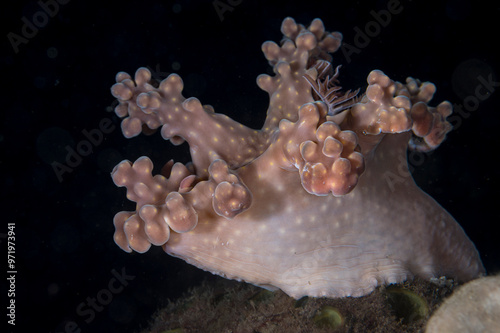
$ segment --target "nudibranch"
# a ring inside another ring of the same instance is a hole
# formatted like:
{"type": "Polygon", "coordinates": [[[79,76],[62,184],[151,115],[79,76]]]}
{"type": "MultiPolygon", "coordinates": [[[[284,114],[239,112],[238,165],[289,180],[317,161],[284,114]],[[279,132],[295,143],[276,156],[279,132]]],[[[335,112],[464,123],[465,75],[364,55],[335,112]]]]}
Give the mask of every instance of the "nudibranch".
{"type": "Polygon", "coordinates": [[[434,107],[428,105],[436,90],[434,84],[409,77],[405,83],[395,82],[378,69],[368,74],[366,92],[343,91],[339,85],[339,67],[333,68],[331,55],[341,46],[342,34],[326,32],[321,19],[314,19],[308,28],[287,17],[280,26],[284,37],[280,45],[267,41],[261,49],[275,72],[273,76],[263,74],[257,77],[257,85],[270,95],[266,121],[260,130],[250,129],[195,99],[182,97],[183,83],[178,75],[172,74],[159,83],[151,79],[151,73],[145,68],[138,69],[133,78],[124,72],[118,73],[111,91],[120,103],[114,111],[122,120],[122,132],[127,139],[160,128],[161,136],[175,145],[188,141],[192,161],[186,165],[169,160],[158,175],[152,175],[153,164],[148,157],[141,157],[134,162],[122,161],[111,171],[115,185],[127,187],[127,199],[136,202],[136,211],[120,211],[114,218],[116,244],[125,251],[144,253],[153,245],[162,246],[165,252],[212,273],[271,289],[280,289],[292,297],[313,296],[339,297],[367,295],[378,285],[402,282],[417,275],[424,278],[445,276],[465,281],[484,275],[484,269],[476,249],[454,218],[414,183],[407,165],[406,150],[431,151],[442,142],[451,126],[446,119],[452,112],[451,104],[445,101],[434,107]]]}

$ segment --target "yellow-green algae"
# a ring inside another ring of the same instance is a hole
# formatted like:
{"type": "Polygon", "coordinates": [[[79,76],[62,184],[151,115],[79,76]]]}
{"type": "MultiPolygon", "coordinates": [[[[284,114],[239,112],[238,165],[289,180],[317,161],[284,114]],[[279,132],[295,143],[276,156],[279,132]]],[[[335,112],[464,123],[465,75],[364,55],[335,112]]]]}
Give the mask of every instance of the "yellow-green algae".
{"type": "Polygon", "coordinates": [[[313,318],[313,320],[317,326],[322,327],[334,329],[341,327],[344,323],[344,318],[340,312],[334,307],[326,305],[327,306],[323,306],[313,318]]]}
{"type": "Polygon", "coordinates": [[[429,314],[429,307],[426,300],[411,290],[395,286],[389,286],[386,290],[388,301],[397,317],[402,319],[404,324],[411,323],[426,318],[429,314]]]}

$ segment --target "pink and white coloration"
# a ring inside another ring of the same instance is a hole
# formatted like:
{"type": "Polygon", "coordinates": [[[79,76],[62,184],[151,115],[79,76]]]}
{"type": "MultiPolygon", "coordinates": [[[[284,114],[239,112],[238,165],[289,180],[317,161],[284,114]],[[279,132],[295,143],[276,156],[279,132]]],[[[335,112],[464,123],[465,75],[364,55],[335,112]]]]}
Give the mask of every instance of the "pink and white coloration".
{"type": "Polygon", "coordinates": [[[435,91],[434,84],[410,78],[404,83],[394,82],[378,69],[369,74],[367,92],[356,98],[357,92],[342,92],[338,84],[338,69],[333,71],[330,54],[340,47],[342,34],[325,32],[322,21],[316,18],[307,29],[288,17],[281,26],[284,37],[281,45],[266,41],[261,48],[274,70],[275,76],[259,75],[257,85],[271,96],[263,129],[256,130],[245,127],[194,98],[182,97],[183,82],[178,75],[173,74],[154,87],[148,69],[140,68],[133,79],[124,72],[118,73],[112,93],[120,103],[115,112],[123,119],[122,130],[127,138],[159,128],[163,138],[177,144],[188,141],[193,164],[184,165],[170,161],[164,166],[160,175],[152,176],[152,162],[145,156],[134,162],[123,161],[111,172],[115,185],[127,187],[127,198],[137,203],[136,211],[118,213],[115,217],[115,242],[125,251],[145,252],[153,245],[162,246],[167,253],[205,270],[228,278],[246,281],[270,289],[279,288],[292,297],[311,296],[341,297],[367,295],[378,285],[401,282],[416,275],[426,278],[446,276],[465,281],[483,275],[484,269],[474,246],[454,219],[437,203],[417,187],[407,169],[406,148],[428,151],[438,147],[452,126],[445,119],[452,113],[451,104],[445,101],[435,107],[427,106],[435,91]]]}

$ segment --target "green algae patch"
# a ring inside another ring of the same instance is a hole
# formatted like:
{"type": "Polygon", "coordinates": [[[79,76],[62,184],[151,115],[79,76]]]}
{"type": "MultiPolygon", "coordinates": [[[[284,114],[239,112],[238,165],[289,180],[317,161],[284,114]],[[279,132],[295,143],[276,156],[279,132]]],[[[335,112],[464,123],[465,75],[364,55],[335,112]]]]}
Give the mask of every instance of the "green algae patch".
{"type": "Polygon", "coordinates": [[[388,301],[396,316],[401,319],[404,324],[412,323],[425,318],[429,315],[429,307],[425,299],[412,291],[400,287],[390,286],[386,290],[388,301]]]}
{"type": "Polygon", "coordinates": [[[332,329],[336,329],[344,325],[344,318],[340,312],[334,307],[326,305],[327,306],[323,306],[313,318],[313,320],[318,327],[328,328],[332,329]]]}

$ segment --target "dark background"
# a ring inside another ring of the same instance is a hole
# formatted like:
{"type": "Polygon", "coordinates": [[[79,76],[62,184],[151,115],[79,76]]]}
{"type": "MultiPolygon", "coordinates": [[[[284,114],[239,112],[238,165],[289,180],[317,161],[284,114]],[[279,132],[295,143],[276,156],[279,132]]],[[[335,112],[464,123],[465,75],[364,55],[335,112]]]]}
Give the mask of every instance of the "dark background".
{"type": "MultiPolygon", "coordinates": [[[[133,332],[145,326],[156,309],[212,276],[165,254],[158,247],[142,255],[125,253],[114,244],[112,218],[116,212],[135,207],[125,199],[125,191],[114,186],[109,175],[113,166],[123,159],[133,160],[143,155],[149,156],[158,168],[171,158],[183,162],[189,161],[187,146],[175,147],[161,139],[159,134],[126,139],[121,135],[119,118],[110,111],[116,105],[109,91],[118,70],[133,74],[139,66],[148,66],[157,78],[165,78],[171,71],[180,74],[185,84],[184,97],[195,96],[216,110],[257,129],[264,121],[268,98],[255,84],[256,75],[271,71],[259,48],[265,40],[281,40],[280,25],[286,15],[307,26],[316,16],[322,19],[328,31],[342,31],[346,43],[353,45],[357,27],[362,30],[375,19],[371,13],[387,8],[387,1],[370,2],[302,1],[272,2],[223,0],[231,9],[219,16],[212,1],[91,1],[72,0],[51,9],[53,14],[42,27],[15,50],[8,38],[9,34],[22,35],[23,17],[30,21],[40,16],[41,6],[37,1],[18,1],[3,5],[0,21],[4,22],[0,63],[2,67],[2,106],[0,114],[0,158],[3,213],[0,246],[6,252],[6,223],[16,223],[16,326],[13,332],[23,332],[28,326],[42,332],[62,332],[67,322],[75,322],[82,332],[133,332]],[[65,163],[68,147],[74,148],[86,139],[84,132],[97,129],[104,118],[114,124],[89,154],[59,180],[51,166],[53,162],[65,163]],[[126,273],[130,278],[120,290],[92,318],[78,313],[78,306],[99,294],[106,295],[114,271],[126,273]]],[[[366,87],[366,75],[373,69],[381,69],[393,79],[401,81],[410,76],[433,82],[438,87],[433,106],[445,98],[458,106],[472,100],[480,76],[498,82],[498,6],[484,5],[479,1],[402,1],[402,12],[392,16],[388,25],[348,61],[339,51],[334,56],[334,62],[342,65],[341,83],[346,88],[366,87]]],[[[488,98],[454,122],[456,128],[433,154],[414,156],[414,176],[418,184],[453,215],[476,245],[489,273],[499,272],[498,194],[499,172],[497,166],[500,86],[493,88],[488,98]]],[[[2,283],[2,307],[5,313],[7,289],[2,283]]],[[[7,272],[5,254],[1,268],[7,272]]]]}

